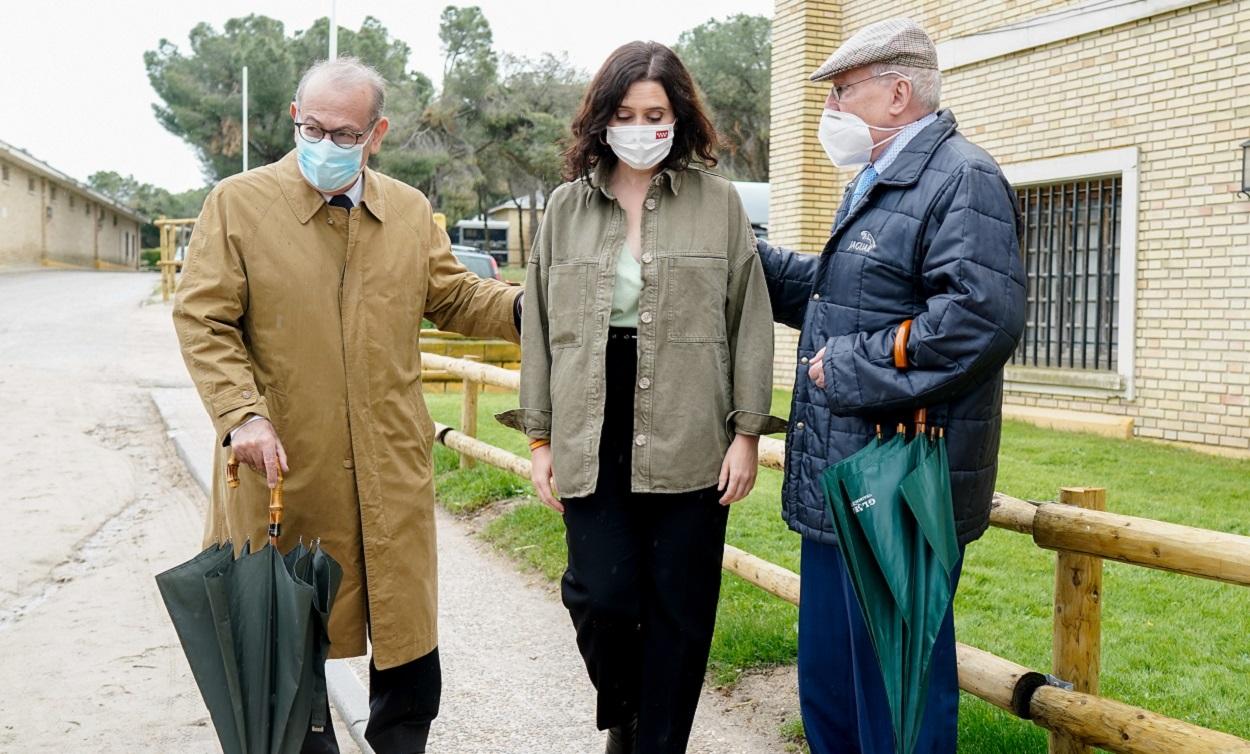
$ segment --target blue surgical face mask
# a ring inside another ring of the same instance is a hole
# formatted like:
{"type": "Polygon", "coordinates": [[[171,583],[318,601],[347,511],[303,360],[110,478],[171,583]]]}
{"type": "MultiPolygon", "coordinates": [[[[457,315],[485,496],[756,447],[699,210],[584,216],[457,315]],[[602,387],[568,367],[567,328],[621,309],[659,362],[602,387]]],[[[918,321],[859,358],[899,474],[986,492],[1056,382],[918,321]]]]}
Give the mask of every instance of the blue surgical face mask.
{"type": "Polygon", "coordinates": [[[364,136],[361,142],[351,148],[344,148],[334,145],[328,134],[320,142],[312,143],[296,135],[298,162],[301,172],[307,181],[324,193],[347,186],[363,170],[363,151],[370,137],[364,136]]]}

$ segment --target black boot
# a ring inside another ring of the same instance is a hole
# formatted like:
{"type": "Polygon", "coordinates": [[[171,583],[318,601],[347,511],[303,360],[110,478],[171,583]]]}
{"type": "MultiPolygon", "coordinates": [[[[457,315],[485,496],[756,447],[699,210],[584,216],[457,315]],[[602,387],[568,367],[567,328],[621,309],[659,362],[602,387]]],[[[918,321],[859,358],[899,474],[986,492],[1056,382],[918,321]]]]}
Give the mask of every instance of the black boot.
{"type": "Polygon", "coordinates": [[[635,742],[637,730],[637,717],[635,716],[632,720],[622,725],[609,728],[607,738],[605,754],[633,754],[635,747],[635,742]]]}

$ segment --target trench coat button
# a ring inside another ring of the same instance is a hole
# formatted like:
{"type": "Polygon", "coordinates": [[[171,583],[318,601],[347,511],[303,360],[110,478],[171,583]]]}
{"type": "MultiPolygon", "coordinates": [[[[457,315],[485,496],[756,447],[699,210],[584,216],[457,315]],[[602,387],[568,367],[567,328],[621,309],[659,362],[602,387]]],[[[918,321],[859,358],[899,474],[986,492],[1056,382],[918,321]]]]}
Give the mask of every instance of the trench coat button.
{"type": "Polygon", "coordinates": [[[647,377],[642,377],[639,381],[639,387],[642,389],[648,389],[651,385],[651,380],[647,377]]]}
{"type": "Polygon", "coordinates": [[[646,209],[650,210],[654,210],[656,206],[656,200],[653,198],[648,198],[645,202],[646,209]]]}
{"type": "Polygon", "coordinates": [[[646,435],[640,434],[635,437],[635,444],[638,446],[645,446],[647,442],[646,435]]]}
{"type": "Polygon", "coordinates": [[[653,318],[651,312],[644,312],[639,316],[640,321],[646,324],[650,324],[653,318]]]}
{"type": "Polygon", "coordinates": [[[333,218],[329,218],[327,221],[329,225],[334,225],[334,220],[333,218]]]}
{"type": "Polygon", "coordinates": [[[652,253],[648,252],[642,255],[641,260],[644,263],[651,263],[653,259],[652,253]]]}
{"type": "Polygon", "coordinates": [[[343,462],[343,467],[350,470],[354,468],[354,461],[351,459],[345,459],[343,462]]]}
{"type": "Polygon", "coordinates": [[[252,392],[249,390],[245,390],[241,392],[241,397],[245,399],[250,399],[252,396],[252,392]]]}
{"type": "Polygon", "coordinates": [[[819,300],[820,298],[820,294],[818,293],[813,293],[812,298],[814,300],[819,300]]]}
{"type": "Polygon", "coordinates": [[[798,430],[803,430],[805,425],[802,421],[796,423],[795,428],[798,430]]]}

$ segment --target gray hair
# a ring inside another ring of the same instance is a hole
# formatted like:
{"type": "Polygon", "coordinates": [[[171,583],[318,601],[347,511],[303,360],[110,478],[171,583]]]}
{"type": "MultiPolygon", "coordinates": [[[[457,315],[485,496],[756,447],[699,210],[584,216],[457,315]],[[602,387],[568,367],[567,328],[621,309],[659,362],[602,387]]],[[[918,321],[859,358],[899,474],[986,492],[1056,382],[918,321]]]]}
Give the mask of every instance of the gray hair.
{"type": "Polygon", "coordinates": [[[297,109],[302,109],[302,98],[307,85],[316,78],[325,77],[330,84],[341,87],[368,86],[373,94],[373,106],[371,110],[370,122],[375,122],[382,116],[385,98],[386,81],[377,70],[355,57],[345,56],[332,60],[319,61],[307,69],[301,77],[295,95],[295,102],[297,109]]]}
{"type": "Polygon", "coordinates": [[[874,63],[869,68],[869,72],[874,76],[890,72],[895,72],[903,75],[910,79],[912,86],[913,98],[929,112],[935,112],[940,107],[941,87],[941,74],[939,70],[926,68],[893,65],[886,63],[874,63]]]}

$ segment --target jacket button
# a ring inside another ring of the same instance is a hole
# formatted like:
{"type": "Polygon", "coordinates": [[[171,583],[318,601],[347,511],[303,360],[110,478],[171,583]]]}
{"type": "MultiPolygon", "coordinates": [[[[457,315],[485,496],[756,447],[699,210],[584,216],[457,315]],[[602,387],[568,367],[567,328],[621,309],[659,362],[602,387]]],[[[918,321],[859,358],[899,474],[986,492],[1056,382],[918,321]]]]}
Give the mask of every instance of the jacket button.
{"type": "Polygon", "coordinates": [[[819,300],[820,298],[820,294],[815,292],[812,296],[813,301],[814,300],[819,300]]]}
{"type": "Polygon", "coordinates": [[[638,446],[645,446],[647,442],[646,435],[640,434],[635,437],[635,444],[638,446]]]}
{"type": "Polygon", "coordinates": [[[656,206],[656,200],[653,198],[648,198],[645,202],[646,209],[650,210],[654,210],[656,206]]]}
{"type": "Polygon", "coordinates": [[[802,357],[799,362],[803,365],[808,365],[809,361],[808,357],[802,357]]]}
{"type": "Polygon", "coordinates": [[[796,423],[795,428],[798,430],[803,430],[805,425],[802,421],[796,423]]]}
{"type": "Polygon", "coordinates": [[[354,461],[351,459],[345,459],[343,462],[343,467],[350,470],[354,468],[354,461]]]}
{"type": "Polygon", "coordinates": [[[248,399],[252,397],[252,392],[249,390],[245,390],[241,392],[241,397],[245,399],[248,399]]]}
{"type": "Polygon", "coordinates": [[[652,253],[648,252],[642,255],[641,260],[644,263],[651,263],[653,259],[652,253]]]}
{"type": "Polygon", "coordinates": [[[640,321],[646,324],[651,323],[653,318],[651,312],[644,312],[639,316],[640,321]]]}
{"type": "Polygon", "coordinates": [[[327,220],[327,221],[329,225],[334,225],[334,221],[333,218],[331,218],[327,220]]]}
{"type": "Polygon", "coordinates": [[[642,389],[648,389],[651,385],[651,380],[646,377],[642,377],[639,381],[639,387],[642,389]]]}

